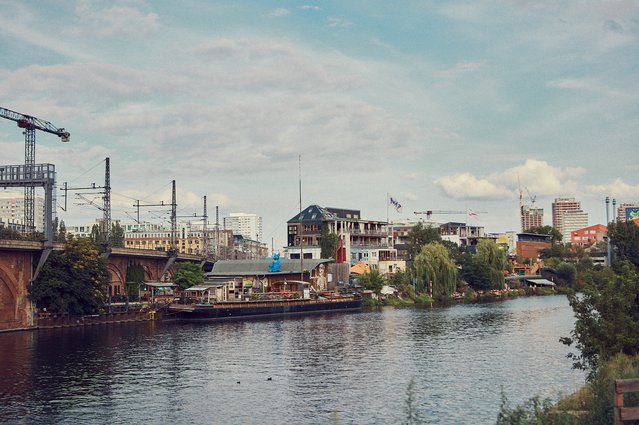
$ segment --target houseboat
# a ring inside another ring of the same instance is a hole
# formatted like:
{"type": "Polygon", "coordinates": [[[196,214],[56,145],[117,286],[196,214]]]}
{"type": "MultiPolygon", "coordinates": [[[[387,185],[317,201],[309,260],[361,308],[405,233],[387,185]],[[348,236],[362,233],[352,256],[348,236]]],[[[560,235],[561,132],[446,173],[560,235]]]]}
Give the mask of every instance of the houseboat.
{"type": "Polygon", "coordinates": [[[276,257],[271,260],[226,260],[216,262],[212,271],[207,275],[204,283],[187,289],[182,294],[179,299],[170,304],[165,319],[169,320],[196,321],[237,318],[282,316],[335,311],[355,311],[361,309],[361,297],[357,294],[339,294],[334,291],[327,265],[333,260],[307,260],[302,263],[298,260],[281,260],[276,257]]]}

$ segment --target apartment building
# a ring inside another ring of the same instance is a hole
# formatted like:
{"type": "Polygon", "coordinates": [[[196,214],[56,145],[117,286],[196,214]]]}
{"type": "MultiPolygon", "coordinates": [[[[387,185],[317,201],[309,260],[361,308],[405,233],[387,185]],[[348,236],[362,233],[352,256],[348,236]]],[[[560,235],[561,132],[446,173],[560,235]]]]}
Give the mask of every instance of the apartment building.
{"type": "Polygon", "coordinates": [[[581,202],[573,198],[555,198],[552,204],[552,223],[553,227],[559,231],[563,235],[566,240],[571,234],[564,229],[564,213],[568,211],[582,211],[581,202]]]}
{"type": "Polygon", "coordinates": [[[543,226],[543,208],[536,208],[526,205],[522,205],[520,214],[521,228],[522,232],[526,231],[532,227],[539,227],[543,226]]]}
{"type": "Polygon", "coordinates": [[[262,217],[255,214],[245,213],[230,213],[228,217],[223,217],[223,222],[224,228],[232,230],[234,235],[241,235],[246,239],[259,241],[263,235],[262,230],[262,217]]]}
{"type": "Polygon", "coordinates": [[[322,231],[338,235],[342,241],[346,254],[346,260],[353,265],[359,262],[363,262],[385,274],[392,273],[405,268],[405,261],[397,259],[397,251],[389,242],[388,222],[383,221],[363,219],[359,210],[322,207],[318,205],[310,205],[301,212],[287,222],[288,232],[284,255],[290,259],[298,259],[303,255],[303,259],[321,259],[321,243],[322,231]]]}

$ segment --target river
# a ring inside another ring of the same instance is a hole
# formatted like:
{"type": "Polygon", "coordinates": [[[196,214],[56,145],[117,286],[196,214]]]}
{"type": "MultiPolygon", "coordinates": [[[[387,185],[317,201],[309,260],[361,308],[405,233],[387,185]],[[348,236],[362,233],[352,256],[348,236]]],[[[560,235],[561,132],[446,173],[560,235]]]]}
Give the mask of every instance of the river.
{"type": "Polygon", "coordinates": [[[555,399],[561,394],[570,393],[584,383],[584,373],[572,370],[567,348],[557,340],[568,335],[575,321],[565,296],[549,296],[443,307],[386,307],[354,313],[334,313],[279,319],[190,324],[141,323],[0,334],[0,423],[125,424],[390,424],[403,422],[409,384],[412,380],[414,405],[426,424],[495,424],[503,391],[513,405],[536,395],[555,399]]]}

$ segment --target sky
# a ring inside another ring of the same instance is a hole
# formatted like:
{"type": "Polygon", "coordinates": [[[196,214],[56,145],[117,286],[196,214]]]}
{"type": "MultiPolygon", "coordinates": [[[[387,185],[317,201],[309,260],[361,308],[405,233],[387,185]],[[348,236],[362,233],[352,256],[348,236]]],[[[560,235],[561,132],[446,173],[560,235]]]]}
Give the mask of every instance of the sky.
{"type": "MultiPolygon", "coordinates": [[[[633,0],[545,1],[508,0],[428,1],[180,1],[0,1],[0,107],[43,119],[72,133],[69,144],[41,131],[36,136],[36,163],[55,163],[58,187],[103,186],[105,157],[110,157],[113,219],[131,223],[137,214],[134,204],[171,203],[171,181],[176,180],[178,213],[183,222],[203,213],[203,196],[207,197],[209,221],[214,224],[216,205],[222,218],[232,212],[254,213],[263,217],[262,241],[281,249],[286,239],[286,222],[300,210],[300,181],[302,206],[315,205],[360,210],[363,218],[374,220],[415,219],[415,210],[483,211],[468,222],[486,227],[487,232],[519,231],[518,208],[520,191],[525,203],[544,208],[545,224],[552,224],[550,206],[555,197],[574,197],[581,201],[591,224],[605,223],[605,196],[626,204],[639,201],[639,2],[633,0]],[[389,206],[389,195],[402,205],[401,212],[389,206]]],[[[70,192],[65,212],[63,192],[57,190],[58,215],[68,226],[92,223],[103,212],[70,192]]],[[[0,119],[0,165],[24,163],[24,137],[13,121],[0,119]]],[[[169,220],[170,210],[159,207],[142,207],[140,220],[160,223],[169,220]]],[[[467,221],[466,215],[433,215],[437,221],[467,221]]],[[[100,194],[84,191],[84,197],[100,204],[100,194]]]]}

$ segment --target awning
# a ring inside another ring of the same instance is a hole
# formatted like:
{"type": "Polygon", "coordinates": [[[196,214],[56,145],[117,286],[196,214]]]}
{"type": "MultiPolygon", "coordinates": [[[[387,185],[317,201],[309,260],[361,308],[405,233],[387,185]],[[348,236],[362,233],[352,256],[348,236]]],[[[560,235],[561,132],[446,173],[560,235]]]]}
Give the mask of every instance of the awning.
{"type": "Polygon", "coordinates": [[[204,291],[209,290],[213,288],[218,288],[223,286],[225,285],[218,285],[197,286],[195,286],[185,289],[185,291],[204,291]]]}
{"type": "Polygon", "coordinates": [[[527,279],[525,280],[529,282],[532,284],[543,286],[555,286],[555,283],[546,279],[527,279]]]}
{"type": "Polygon", "coordinates": [[[144,282],[144,285],[157,288],[160,287],[165,287],[169,288],[177,286],[176,284],[168,282],[144,282]]]}

